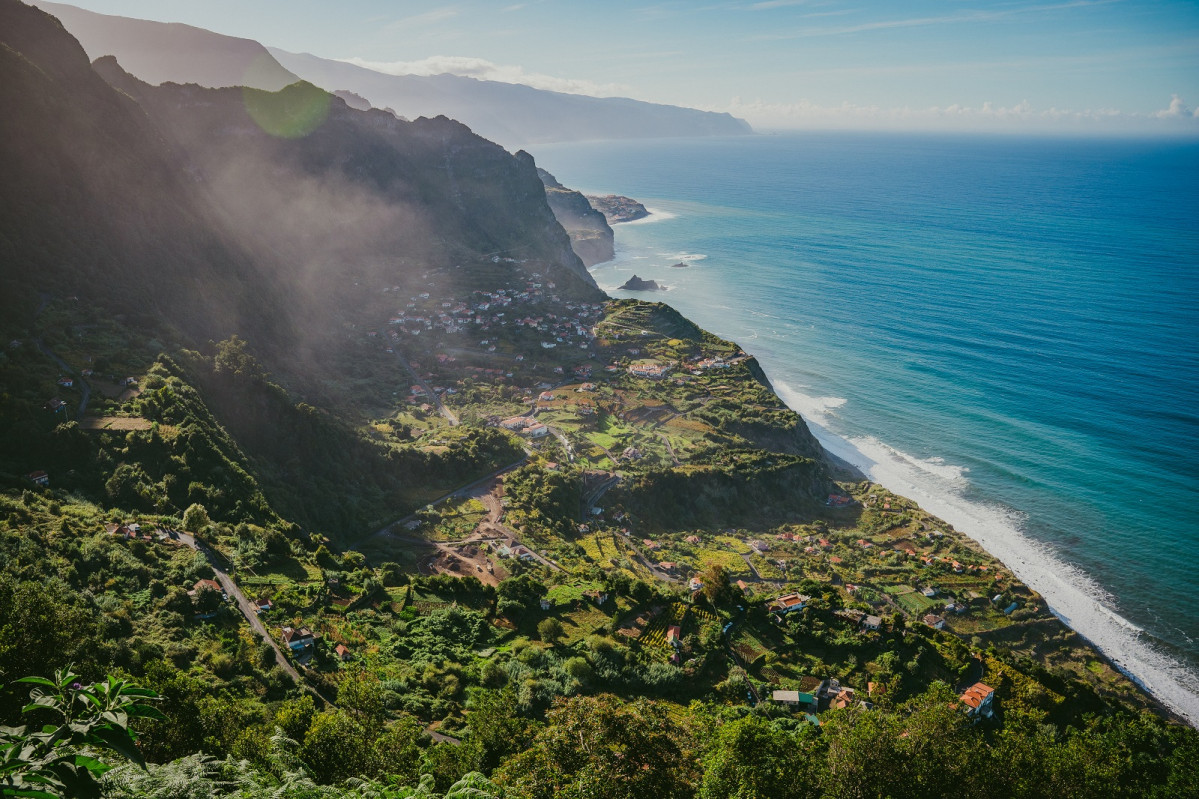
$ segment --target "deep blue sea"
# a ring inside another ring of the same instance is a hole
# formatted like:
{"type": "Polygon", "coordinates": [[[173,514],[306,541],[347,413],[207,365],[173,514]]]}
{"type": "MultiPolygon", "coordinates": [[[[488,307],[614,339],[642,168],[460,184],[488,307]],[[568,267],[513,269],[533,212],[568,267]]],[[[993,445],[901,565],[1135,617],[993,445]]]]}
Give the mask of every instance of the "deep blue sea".
{"type": "Polygon", "coordinates": [[[669,303],[706,328],[755,353],[784,400],[805,416],[825,446],[972,536],[1045,596],[1054,610],[1174,708],[1199,723],[1199,265],[1199,143],[822,133],[686,140],[587,143],[537,147],[535,158],[567,185],[591,193],[619,193],[639,199],[656,212],[647,221],[616,226],[618,258],[593,268],[594,278],[611,293],[633,273],[668,285],[668,291],[640,296],[669,303]]]}

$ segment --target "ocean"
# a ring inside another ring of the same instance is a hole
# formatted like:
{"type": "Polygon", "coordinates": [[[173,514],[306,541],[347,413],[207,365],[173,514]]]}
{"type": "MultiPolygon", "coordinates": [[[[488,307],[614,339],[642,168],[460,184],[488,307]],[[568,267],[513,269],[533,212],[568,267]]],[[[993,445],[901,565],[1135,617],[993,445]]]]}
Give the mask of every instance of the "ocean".
{"type": "Polygon", "coordinates": [[[1199,724],[1199,183],[1199,142],[1171,141],[814,133],[685,140],[603,142],[538,146],[536,161],[572,189],[632,196],[655,212],[646,220],[616,226],[617,258],[591,270],[609,294],[662,301],[757,356],[781,397],[803,415],[825,447],[974,538],[1044,596],[1055,612],[1172,708],[1199,724]],[[614,290],[633,274],[667,285],[667,291],[630,293],[614,290]]]}

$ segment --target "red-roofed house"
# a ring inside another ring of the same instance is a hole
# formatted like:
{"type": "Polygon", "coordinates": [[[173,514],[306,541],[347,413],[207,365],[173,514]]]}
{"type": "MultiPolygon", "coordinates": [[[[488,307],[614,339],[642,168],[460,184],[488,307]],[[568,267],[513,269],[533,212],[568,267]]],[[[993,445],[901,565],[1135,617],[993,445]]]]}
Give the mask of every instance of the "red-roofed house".
{"type": "Polygon", "coordinates": [[[192,592],[188,593],[197,594],[203,590],[212,590],[223,594],[223,589],[220,584],[213,580],[209,579],[200,579],[195,584],[192,592]]]}
{"type": "Polygon", "coordinates": [[[796,610],[802,610],[811,597],[798,594],[789,594],[773,600],[769,605],[767,609],[781,613],[787,613],[796,610]]]}
{"type": "Polygon", "coordinates": [[[308,628],[304,627],[297,629],[288,626],[282,628],[282,637],[285,644],[294,651],[302,651],[313,644],[315,640],[315,636],[308,628]]]}
{"type": "Polygon", "coordinates": [[[343,644],[338,644],[335,649],[335,651],[340,661],[344,662],[350,660],[351,656],[350,650],[343,644]]]}
{"type": "Polygon", "coordinates": [[[976,720],[983,717],[990,718],[993,712],[992,704],[995,690],[983,683],[979,682],[971,686],[961,697],[962,702],[967,705],[967,715],[976,720]]]}

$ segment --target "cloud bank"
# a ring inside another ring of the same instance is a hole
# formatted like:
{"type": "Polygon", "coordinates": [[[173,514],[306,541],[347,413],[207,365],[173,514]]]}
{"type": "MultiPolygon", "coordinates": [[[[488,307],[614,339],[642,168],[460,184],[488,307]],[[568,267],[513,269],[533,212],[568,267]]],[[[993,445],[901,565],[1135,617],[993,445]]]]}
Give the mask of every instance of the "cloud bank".
{"type": "Polygon", "coordinates": [[[448,74],[506,83],[526,85],[538,89],[597,97],[615,96],[628,93],[630,88],[616,84],[601,84],[585,80],[565,78],[525,71],[523,67],[516,65],[502,65],[479,58],[458,56],[433,56],[422,60],[385,62],[371,61],[355,57],[338,60],[385,74],[427,76],[448,74]]]}
{"type": "Polygon", "coordinates": [[[1132,132],[1199,135],[1199,111],[1189,107],[1175,94],[1166,108],[1147,114],[1128,113],[1113,109],[1075,110],[1055,108],[1037,109],[1026,101],[1010,106],[997,105],[987,101],[975,106],[957,104],[919,108],[858,105],[847,102],[835,106],[821,105],[804,100],[794,103],[777,103],[736,98],[725,107],[706,109],[724,111],[747,120],[756,128],[998,131],[1123,133],[1132,132]]]}

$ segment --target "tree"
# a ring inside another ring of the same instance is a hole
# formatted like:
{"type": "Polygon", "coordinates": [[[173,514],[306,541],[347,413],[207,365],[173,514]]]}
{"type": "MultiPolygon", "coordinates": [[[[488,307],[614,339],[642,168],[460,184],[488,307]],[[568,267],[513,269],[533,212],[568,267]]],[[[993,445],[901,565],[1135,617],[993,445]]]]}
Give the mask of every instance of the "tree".
{"type": "Polygon", "coordinates": [[[300,697],[283,702],[275,713],[275,723],[283,732],[287,738],[298,741],[304,738],[316,714],[315,702],[310,694],[304,693],[300,697]]]}
{"type": "Polygon", "coordinates": [[[467,730],[463,746],[474,751],[473,769],[490,773],[507,757],[525,750],[532,741],[539,725],[516,712],[517,700],[516,692],[510,686],[500,691],[476,691],[471,696],[466,713],[467,730]]]}
{"type": "Polygon", "coordinates": [[[22,713],[52,714],[58,722],[43,726],[36,732],[28,725],[17,727],[0,727],[0,794],[51,798],[90,799],[101,795],[99,778],[113,767],[99,758],[114,756],[131,761],[144,768],[145,761],[136,744],[136,737],[128,727],[132,718],[164,718],[150,703],[157,697],[153,692],[110,676],[105,682],[83,685],[78,676],[68,668],[56,672],[53,680],[37,677],[25,677],[16,682],[35,685],[30,694],[31,701],[22,713]]]}
{"type": "Polygon", "coordinates": [[[309,765],[316,780],[326,783],[338,782],[350,777],[362,775],[366,770],[369,752],[367,736],[363,727],[349,714],[343,710],[321,712],[314,719],[305,736],[302,751],[303,761],[309,765]]]}
{"type": "Polygon", "coordinates": [[[217,612],[223,606],[224,600],[221,592],[214,589],[207,585],[201,585],[196,591],[194,598],[194,610],[197,614],[206,615],[217,612]]]}
{"type": "Polygon", "coordinates": [[[702,799],[798,799],[820,796],[810,739],[803,739],[778,729],[760,717],[751,715],[723,725],[716,734],[716,739],[703,760],[704,773],[698,796],[702,799]]]}
{"type": "Polygon", "coordinates": [[[524,613],[538,606],[540,598],[546,594],[546,588],[527,574],[523,574],[516,577],[511,577],[502,581],[497,588],[497,611],[503,615],[513,618],[518,618],[524,613]]]}
{"type": "Polygon", "coordinates": [[[691,758],[686,755],[684,733],[658,704],[644,700],[626,704],[611,695],[574,697],[560,700],[547,715],[547,723],[528,749],[507,760],[498,771],[495,779],[509,790],[509,795],[534,799],[625,799],[691,797],[697,777],[691,758]]]}
{"type": "Polygon", "coordinates": [[[537,626],[539,636],[542,640],[552,644],[556,643],[565,633],[562,623],[556,618],[551,618],[543,619],[537,626]]]}
{"type": "Polygon", "coordinates": [[[701,578],[703,585],[703,593],[714,606],[728,602],[731,598],[732,594],[730,578],[721,565],[716,563],[710,563],[702,574],[701,578]]]}
{"type": "Polygon", "coordinates": [[[184,530],[194,533],[204,533],[211,524],[211,522],[207,511],[203,505],[198,503],[192,503],[185,511],[183,516],[182,523],[184,530]]]}

